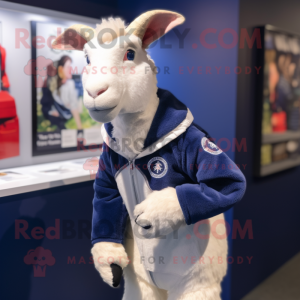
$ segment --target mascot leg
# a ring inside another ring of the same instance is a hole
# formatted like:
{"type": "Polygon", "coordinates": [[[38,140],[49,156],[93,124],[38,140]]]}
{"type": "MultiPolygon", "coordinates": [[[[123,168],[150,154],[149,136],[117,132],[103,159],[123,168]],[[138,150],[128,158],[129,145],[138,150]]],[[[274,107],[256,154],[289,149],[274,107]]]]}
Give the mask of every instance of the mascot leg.
{"type": "Polygon", "coordinates": [[[125,291],[124,293],[123,300],[167,300],[167,291],[158,288],[148,283],[148,278],[140,258],[140,254],[137,246],[134,240],[131,226],[129,221],[128,222],[125,235],[126,236],[125,243],[125,249],[127,254],[130,261],[128,265],[124,270],[125,291]]]}
{"type": "Polygon", "coordinates": [[[184,293],[179,296],[176,297],[176,296],[168,298],[168,300],[221,300],[221,299],[220,295],[221,291],[220,285],[214,285],[214,286],[203,288],[202,289],[197,291],[191,292],[184,294],[184,293]]]}
{"type": "MultiPolygon", "coordinates": [[[[221,283],[227,271],[227,242],[226,235],[224,235],[225,230],[225,226],[218,226],[213,231],[209,228],[204,229],[204,226],[200,233],[204,235],[208,233],[203,230],[211,230],[210,238],[208,240],[208,244],[203,244],[203,240],[197,238],[197,242],[199,249],[205,249],[201,256],[204,260],[199,260],[189,272],[183,276],[182,280],[173,285],[169,292],[169,296],[168,300],[221,300],[220,296],[221,290],[221,283]]],[[[211,225],[217,222],[224,223],[224,216],[222,214],[209,219],[211,225]]]]}
{"type": "Polygon", "coordinates": [[[151,285],[134,273],[132,266],[127,266],[124,270],[125,290],[123,298],[123,300],[166,300],[167,298],[167,291],[159,289],[152,285],[151,285]]]}

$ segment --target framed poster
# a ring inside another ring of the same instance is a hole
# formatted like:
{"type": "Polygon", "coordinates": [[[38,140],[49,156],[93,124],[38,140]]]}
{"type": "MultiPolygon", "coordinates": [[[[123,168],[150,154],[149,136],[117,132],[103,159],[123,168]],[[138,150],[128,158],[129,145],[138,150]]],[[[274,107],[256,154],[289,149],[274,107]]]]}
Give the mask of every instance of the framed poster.
{"type": "Polygon", "coordinates": [[[300,35],[289,33],[269,25],[263,27],[259,27],[262,41],[262,49],[256,49],[256,65],[261,67],[261,72],[256,77],[257,98],[256,105],[255,152],[255,175],[260,177],[268,175],[300,165],[300,35]]]}
{"type": "Polygon", "coordinates": [[[32,40],[32,59],[24,68],[25,73],[32,74],[32,148],[33,156],[44,155],[73,151],[78,151],[94,148],[101,147],[102,139],[100,130],[101,124],[93,120],[89,115],[88,110],[82,105],[83,89],[81,79],[81,75],[85,69],[86,61],[81,51],[59,50],[55,50],[51,48],[51,44],[55,37],[68,27],[64,25],[53,23],[35,22],[31,22],[32,40]]]}

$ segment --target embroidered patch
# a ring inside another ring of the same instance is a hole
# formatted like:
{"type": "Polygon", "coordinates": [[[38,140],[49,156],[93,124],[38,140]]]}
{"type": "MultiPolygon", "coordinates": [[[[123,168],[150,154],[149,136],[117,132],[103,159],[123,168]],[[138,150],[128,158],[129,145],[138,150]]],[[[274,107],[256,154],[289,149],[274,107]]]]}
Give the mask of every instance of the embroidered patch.
{"type": "Polygon", "coordinates": [[[159,157],[154,157],[149,161],[147,165],[150,175],[155,178],[160,178],[164,176],[167,173],[168,169],[168,165],[166,161],[163,158],[159,157]]]}
{"type": "Polygon", "coordinates": [[[214,142],[209,141],[209,139],[205,137],[203,137],[201,141],[202,148],[207,152],[214,155],[218,155],[223,152],[220,148],[213,143],[214,142]]]}

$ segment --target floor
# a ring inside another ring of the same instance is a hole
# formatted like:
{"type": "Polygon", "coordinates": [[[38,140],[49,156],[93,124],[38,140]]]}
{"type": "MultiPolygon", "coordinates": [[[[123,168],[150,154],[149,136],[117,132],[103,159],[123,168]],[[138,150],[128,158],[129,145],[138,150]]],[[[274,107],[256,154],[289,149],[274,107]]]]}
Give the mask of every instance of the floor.
{"type": "Polygon", "coordinates": [[[300,253],[295,256],[269,277],[263,282],[243,298],[241,300],[299,300],[300,298],[300,253]]]}

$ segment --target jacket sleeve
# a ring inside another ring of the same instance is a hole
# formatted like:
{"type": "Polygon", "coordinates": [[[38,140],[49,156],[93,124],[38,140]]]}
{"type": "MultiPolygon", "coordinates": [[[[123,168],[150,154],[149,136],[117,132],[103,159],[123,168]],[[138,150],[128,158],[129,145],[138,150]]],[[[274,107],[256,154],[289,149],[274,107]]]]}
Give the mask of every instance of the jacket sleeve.
{"type": "Polygon", "coordinates": [[[94,185],[93,213],[92,222],[92,244],[103,241],[119,243],[123,243],[123,240],[127,217],[128,215],[127,211],[117,187],[112,171],[108,152],[103,152],[99,160],[99,166],[94,185]]]}
{"type": "Polygon", "coordinates": [[[209,141],[201,131],[193,127],[186,133],[181,146],[181,167],[184,174],[189,178],[191,183],[187,183],[176,187],[177,195],[187,224],[193,224],[201,220],[209,218],[224,212],[229,209],[243,197],[246,187],[245,177],[233,161],[220,149],[209,141]]]}

